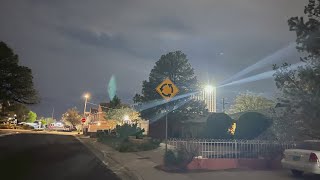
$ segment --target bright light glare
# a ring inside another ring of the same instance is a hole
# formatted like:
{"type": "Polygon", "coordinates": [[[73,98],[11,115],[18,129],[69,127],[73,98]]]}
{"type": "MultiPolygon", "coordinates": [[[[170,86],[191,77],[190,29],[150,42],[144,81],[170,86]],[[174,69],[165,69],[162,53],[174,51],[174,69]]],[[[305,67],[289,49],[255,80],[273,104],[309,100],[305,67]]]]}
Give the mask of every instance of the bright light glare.
{"type": "Polygon", "coordinates": [[[128,115],[125,115],[124,117],[124,121],[129,121],[130,120],[128,115]]]}
{"type": "Polygon", "coordinates": [[[88,99],[90,96],[90,94],[89,93],[85,93],[84,96],[84,98],[88,99]]]}
{"type": "Polygon", "coordinates": [[[100,126],[101,124],[102,123],[98,122],[97,125],[100,126]]]}
{"type": "Polygon", "coordinates": [[[206,91],[204,92],[211,93],[214,89],[215,88],[211,85],[206,85],[204,89],[206,91]]]}

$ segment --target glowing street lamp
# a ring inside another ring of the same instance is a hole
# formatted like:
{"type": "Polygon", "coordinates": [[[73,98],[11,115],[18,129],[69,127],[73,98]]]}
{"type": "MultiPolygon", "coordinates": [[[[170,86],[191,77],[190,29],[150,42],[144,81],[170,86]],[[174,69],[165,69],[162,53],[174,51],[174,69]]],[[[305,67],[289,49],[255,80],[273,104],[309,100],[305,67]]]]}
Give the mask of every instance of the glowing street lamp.
{"type": "Polygon", "coordinates": [[[215,87],[211,85],[206,85],[204,88],[204,89],[206,93],[210,93],[214,91],[215,87]]]}
{"type": "Polygon", "coordinates": [[[131,121],[129,116],[127,115],[125,115],[124,118],[123,118],[125,123],[130,124],[131,121]]]}
{"type": "Polygon", "coordinates": [[[87,99],[91,96],[89,95],[91,94],[87,93],[83,96],[87,99]]]}
{"type": "Polygon", "coordinates": [[[85,117],[86,108],[88,99],[90,98],[90,94],[89,93],[85,93],[84,96],[85,100],[84,109],[84,115],[85,117]]]}
{"type": "Polygon", "coordinates": [[[209,85],[204,86],[203,92],[202,96],[204,101],[205,102],[209,112],[216,112],[216,87],[208,84],[209,85]]]}

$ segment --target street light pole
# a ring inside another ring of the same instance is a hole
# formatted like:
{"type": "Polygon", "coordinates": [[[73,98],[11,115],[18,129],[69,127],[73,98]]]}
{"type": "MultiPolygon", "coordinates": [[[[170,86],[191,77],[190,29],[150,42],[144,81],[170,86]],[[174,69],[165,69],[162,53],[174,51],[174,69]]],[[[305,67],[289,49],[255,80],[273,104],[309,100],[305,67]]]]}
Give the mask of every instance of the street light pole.
{"type": "Polygon", "coordinates": [[[166,106],[166,110],[165,125],[165,152],[167,152],[168,146],[167,147],[168,141],[168,122],[167,118],[168,112],[168,103],[166,106]]]}
{"type": "Polygon", "coordinates": [[[85,117],[86,108],[89,96],[89,95],[87,92],[84,96],[85,100],[84,107],[84,112],[83,113],[85,117]]]}
{"type": "MultiPolygon", "coordinates": [[[[83,117],[85,118],[86,108],[88,100],[89,96],[90,97],[89,93],[86,93],[84,96],[85,100],[84,107],[83,117]]],[[[81,126],[81,128],[84,135],[84,125],[83,127],[84,123],[81,123],[82,128],[81,126]]]]}
{"type": "Polygon", "coordinates": [[[84,114],[85,117],[86,107],[88,98],[86,97],[85,97],[84,110],[83,114],[84,114]]]}

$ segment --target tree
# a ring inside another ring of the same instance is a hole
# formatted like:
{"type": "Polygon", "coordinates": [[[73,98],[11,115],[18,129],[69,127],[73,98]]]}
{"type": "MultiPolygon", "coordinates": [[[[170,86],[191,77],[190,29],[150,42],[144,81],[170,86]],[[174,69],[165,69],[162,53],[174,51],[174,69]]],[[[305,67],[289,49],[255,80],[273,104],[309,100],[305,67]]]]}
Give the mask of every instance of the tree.
{"type": "Polygon", "coordinates": [[[207,120],[206,130],[206,134],[208,138],[223,139],[227,139],[231,138],[231,137],[228,132],[228,129],[232,126],[233,120],[227,114],[223,113],[214,113],[210,115],[207,120]]]}
{"type": "Polygon", "coordinates": [[[270,108],[274,106],[274,102],[262,96],[255,94],[247,92],[246,93],[242,93],[237,96],[233,105],[232,104],[228,112],[229,113],[231,114],[240,112],[253,111],[257,110],[266,109],[270,108]]]}
{"type": "Polygon", "coordinates": [[[139,94],[135,94],[135,96],[133,98],[133,102],[135,103],[139,103],[144,101],[143,96],[139,94]]]}
{"type": "Polygon", "coordinates": [[[50,117],[44,118],[46,117],[41,117],[40,120],[43,125],[48,125],[54,122],[54,121],[55,120],[50,117]]]}
{"type": "Polygon", "coordinates": [[[81,124],[81,117],[82,117],[79,113],[79,112],[76,107],[72,108],[71,108],[67,110],[67,112],[62,115],[63,122],[64,120],[66,123],[70,123],[73,127],[78,127],[76,126],[81,124]]]}
{"type": "Polygon", "coordinates": [[[307,16],[295,17],[291,17],[288,21],[288,23],[290,30],[295,32],[297,37],[296,41],[297,45],[297,49],[302,52],[306,52],[309,53],[309,57],[315,57],[317,60],[320,54],[320,38],[319,40],[320,32],[320,5],[320,1],[318,0],[309,0],[308,4],[309,5],[305,6],[304,13],[307,16]]]}
{"type": "MultiPolygon", "coordinates": [[[[148,82],[147,80],[143,81],[142,90],[142,95],[136,94],[134,98],[134,102],[139,103],[145,103],[158,102],[162,100],[162,97],[154,90],[165,78],[169,78],[179,89],[179,95],[184,95],[190,93],[199,91],[199,85],[193,69],[190,64],[185,54],[180,51],[176,51],[174,52],[170,52],[162,56],[156,63],[149,75],[148,82]]],[[[189,119],[194,117],[197,115],[206,115],[207,111],[206,107],[204,103],[193,99],[189,96],[170,102],[146,109],[141,109],[141,116],[145,119],[158,120],[154,117],[159,117],[159,115],[165,116],[163,115],[167,107],[169,107],[170,113],[168,114],[168,118],[169,126],[173,127],[172,125],[177,122],[189,119]]]]}
{"type": "Polygon", "coordinates": [[[116,120],[120,122],[123,122],[127,117],[130,121],[134,122],[138,122],[136,121],[141,120],[140,115],[140,113],[131,108],[124,107],[126,108],[114,109],[109,109],[106,113],[106,118],[104,119],[116,120]]]}
{"type": "Polygon", "coordinates": [[[2,115],[7,107],[6,105],[11,103],[16,102],[24,104],[34,104],[38,102],[37,92],[34,87],[33,80],[32,72],[30,68],[23,66],[18,65],[19,61],[18,55],[14,54],[11,48],[8,47],[4,42],[0,42],[0,83],[1,81],[0,88],[0,102],[2,105],[2,115]]]}
{"type": "Polygon", "coordinates": [[[236,123],[236,125],[235,138],[240,139],[253,139],[257,137],[270,127],[272,123],[272,120],[265,116],[259,113],[255,112],[248,112],[240,116],[239,120],[236,123]]]}
{"type": "Polygon", "coordinates": [[[30,111],[28,107],[20,103],[14,103],[10,105],[7,109],[10,113],[10,115],[12,115],[16,114],[18,121],[23,122],[27,120],[28,115],[29,111],[30,111]]]}
{"type": "Polygon", "coordinates": [[[116,94],[110,102],[109,108],[110,107],[112,109],[116,109],[121,107],[121,101],[117,96],[116,94]]]}
{"type": "Polygon", "coordinates": [[[37,118],[37,114],[35,112],[31,111],[29,111],[27,119],[28,122],[34,122],[37,118]]]}
{"type": "Polygon", "coordinates": [[[289,126],[291,126],[300,132],[300,137],[303,135],[314,138],[320,138],[320,131],[318,127],[320,127],[320,80],[320,38],[319,40],[320,32],[320,0],[309,0],[308,4],[305,8],[304,12],[306,16],[300,17],[293,17],[288,20],[288,23],[290,30],[295,32],[297,37],[296,41],[298,51],[308,54],[300,59],[305,64],[296,69],[292,68],[288,63],[285,63],[281,66],[274,65],[273,69],[277,71],[274,75],[277,88],[282,92],[279,98],[279,102],[285,106],[285,111],[283,118],[289,126]]]}

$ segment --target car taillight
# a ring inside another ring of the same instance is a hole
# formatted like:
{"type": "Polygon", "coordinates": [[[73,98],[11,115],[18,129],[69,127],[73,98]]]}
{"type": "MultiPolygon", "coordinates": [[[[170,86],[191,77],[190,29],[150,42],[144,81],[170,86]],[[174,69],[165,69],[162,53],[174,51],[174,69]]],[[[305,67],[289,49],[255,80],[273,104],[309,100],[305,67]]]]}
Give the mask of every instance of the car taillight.
{"type": "Polygon", "coordinates": [[[318,158],[316,154],[315,153],[311,153],[309,157],[309,162],[318,162],[318,158]]]}

